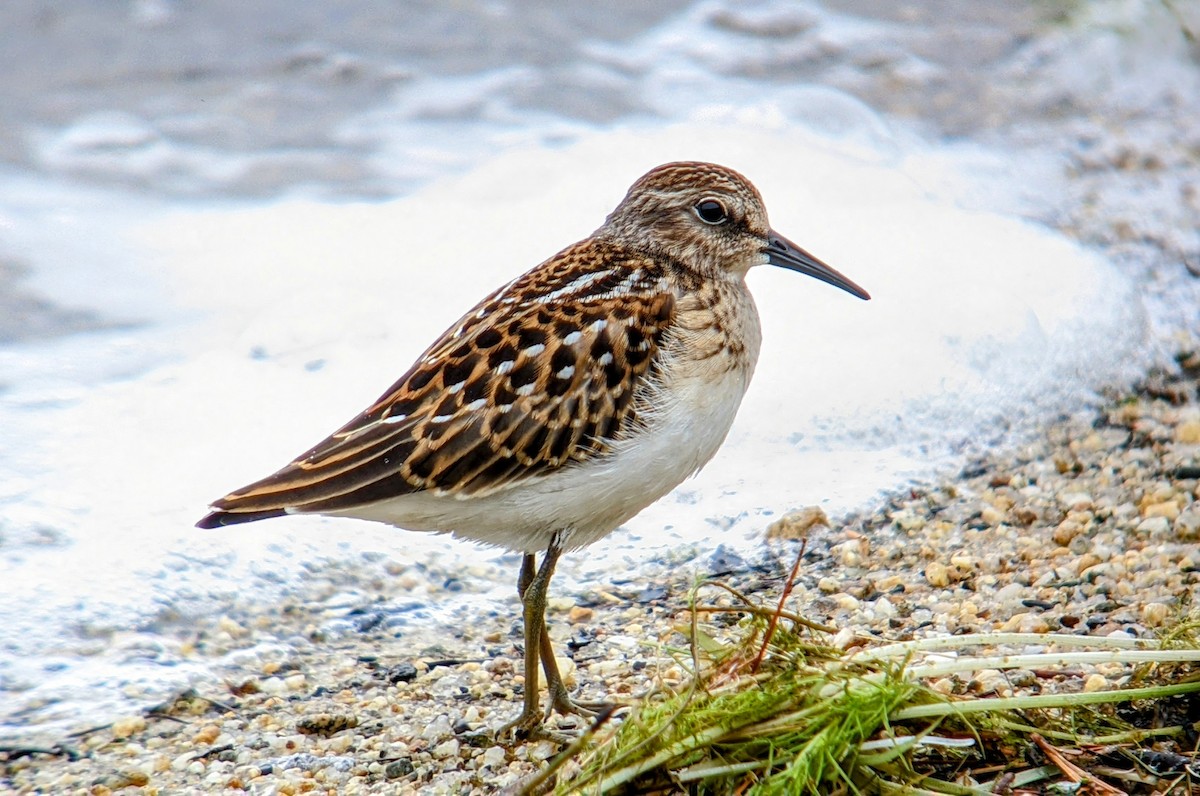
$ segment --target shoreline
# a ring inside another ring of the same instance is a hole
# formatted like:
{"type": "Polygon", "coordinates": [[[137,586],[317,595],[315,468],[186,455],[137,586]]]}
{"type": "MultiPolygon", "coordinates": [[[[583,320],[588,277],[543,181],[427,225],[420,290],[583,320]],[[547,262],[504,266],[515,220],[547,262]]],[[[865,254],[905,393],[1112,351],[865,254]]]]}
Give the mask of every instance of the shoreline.
{"type": "MultiPolygon", "coordinates": [[[[7,751],[0,761],[0,784],[19,793],[186,793],[231,788],[267,793],[486,793],[521,781],[558,750],[547,741],[499,747],[489,734],[519,708],[520,637],[515,597],[480,616],[463,616],[461,625],[397,635],[392,619],[412,607],[405,595],[414,575],[383,561],[366,602],[347,602],[330,572],[281,605],[242,606],[244,613],[200,621],[184,650],[207,660],[224,679],[224,687],[203,686],[169,704],[29,754],[7,751]]],[[[1200,577],[1200,350],[1192,346],[1174,374],[1156,371],[1088,417],[1052,422],[1027,443],[989,453],[957,475],[893,496],[873,510],[806,531],[807,549],[787,609],[867,638],[895,641],[942,634],[1016,632],[1151,636],[1186,613],[1200,577]]],[[[644,573],[628,582],[596,582],[580,595],[553,594],[547,617],[569,682],[577,682],[581,698],[630,698],[652,685],[678,685],[687,675],[669,652],[685,643],[675,630],[697,576],[712,576],[769,604],[777,598],[795,549],[793,542],[768,542],[756,562],[716,554],[674,569],[664,584],[644,573]]],[[[1079,675],[1117,684],[1126,673],[1118,667],[1079,675]]],[[[947,683],[945,688],[979,688],[978,684],[947,683]]]]}
{"type": "MultiPolygon", "coordinates": [[[[485,793],[528,776],[553,749],[547,743],[500,748],[479,731],[511,719],[519,707],[519,610],[514,593],[490,610],[463,610],[442,627],[416,628],[404,622],[418,592],[470,588],[471,573],[456,572],[452,561],[411,565],[384,559],[313,564],[313,575],[277,604],[228,604],[224,615],[169,621],[173,656],[200,661],[224,680],[193,683],[201,698],[176,699],[159,713],[132,715],[33,752],[0,751],[0,786],[18,793],[193,793],[232,787],[255,793],[485,793]]],[[[1151,374],[1088,417],[1040,426],[1024,443],[990,451],[960,474],[897,493],[871,510],[808,533],[808,551],[788,608],[815,619],[884,638],[1011,629],[1045,633],[1151,634],[1168,624],[1196,588],[1200,533],[1197,477],[1173,478],[1198,465],[1197,364],[1182,382],[1151,374]]],[[[962,19],[933,5],[900,25],[894,45],[935,67],[912,70],[904,57],[884,66],[885,81],[851,69],[828,80],[900,123],[907,119],[941,137],[1001,142],[1005,151],[1051,153],[1067,174],[1063,201],[1051,200],[1033,217],[1138,274],[1141,288],[1158,298],[1200,275],[1195,238],[1197,155],[1188,124],[1200,95],[1164,83],[1156,92],[1131,91],[1154,58],[1134,46],[1118,71],[1079,26],[1010,20],[962,19]],[[1062,66],[1094,72],[1107,88],[1069,92],[1057,74],[1062,66]],[[949,49],[940,57],[931,40],[949,49]]],[[[550,623],[557,651],[570,658],[582,699],[639,694],[649,683],[677,684],[685,674],[665,647],[682,643],[674,630],[698,575],[715,575],[771,604],[777,596],[796,548],[776,542],[752,562],[715,552],[685,563],[648,561],[625,581],[595,580],[580,594],[551,590],[550,623]]],[[[1197,316],[1185,300],[1169,305],[1185,325],[1197,316]]],[[[1137,39],[1136,20],[1112,32],[1137,39]]],[[[1108,681],[1123,676],[1118,670],[1088,673],[1108,681]]],[[[92,321],[71,315],[53,321],[67,325],[92,321]]],[[[1200,351],[1195,340],[1176,342],[1186,351],[1200,351]]],[[[845,12],[871,4],[839,2],[845,12]]],[[[832,55],[835,64],[854,63],[851,56],[832,55]]],[[[984,687],[948,682],[946,689],[984,687]]]]}

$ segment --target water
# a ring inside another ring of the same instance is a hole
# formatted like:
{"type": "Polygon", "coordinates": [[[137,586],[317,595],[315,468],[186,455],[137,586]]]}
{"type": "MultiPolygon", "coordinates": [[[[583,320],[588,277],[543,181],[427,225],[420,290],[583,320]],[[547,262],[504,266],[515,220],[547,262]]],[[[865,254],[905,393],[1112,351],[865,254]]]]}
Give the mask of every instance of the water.
{"type": "Polygon", "coordinates": [[[453,19],[437,7],[305,9],[208,5],[202,8],[148,0],[113,10],[86,4],[6,4],[0,51],[21,56],[3,84],[0,244],[0,738],[50,738],[133,709],[189,682],[212,683],[204,663],[180,654],[176,637],[192,616],[276,600],[313,568],[381,553],[403,561],[451,561],[482,579],[468,594],[439,594],[430,621],[511,595],[511,575],[496,551],[366,524],[299,518],[213,534],[191,529],[208,500],[276,468],[357,412],[478,297],[596,227],[640,173],[667,159],[710,159],[742,169],[764,193],[774,226],[871,290],[869,304],[783,271],[758,270],[749,277],[763,316],[765,343],[755,382],[725,448],[702,473],[605,541],[565,562],[554,588],[567,591],[680,548],[755,548],[765,524],[789,508],[818,504],[835,516],[1033,430],[1041,421],[1090,406],[1099,387],[1126,382],[1163,357],[1180,331],[1196,328],[1197,288],[1180,263],[1200,262],[1187,182],[1197,169],[1178,118],[1199,95],[1194,58],[1178,21],[1151,4],[1103,4],[1058,23],[1015,3],[976,10],[848,2],[825,6],[778,3],[620,4],[600,15],[537,4],[457,3],[453,19]],[[1148,141],[1171,169],[1119,169],[1121,144],[1136,156],[1148,141]],[[1159,220],[1135,218],[1129,235],[1113,221],[1141,206],[1161,208],[1159,220]],[[1080,118],[1109,109],[1119,131],[1080,118]]]}

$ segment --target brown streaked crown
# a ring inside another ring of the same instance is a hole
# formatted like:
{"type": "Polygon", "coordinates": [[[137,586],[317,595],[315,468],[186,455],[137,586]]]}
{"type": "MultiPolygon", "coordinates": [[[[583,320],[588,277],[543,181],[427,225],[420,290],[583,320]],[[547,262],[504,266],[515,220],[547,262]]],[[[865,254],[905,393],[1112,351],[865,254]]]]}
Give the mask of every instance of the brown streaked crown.
{"type": "Polygon", "coordinates": [[[741,174],[727,167],[701,162],[675,162],[656,167],[635,182],[624,199],[594,234],[669,260],[708,277],[739,275],[748,268],[766,262],[763,252],[770,229],[763,200],[757,189],[741,174]],[[696,209],[704,202],[714,202],[722,209],[727,219],[719,224],[706,223],[696,209]]]}

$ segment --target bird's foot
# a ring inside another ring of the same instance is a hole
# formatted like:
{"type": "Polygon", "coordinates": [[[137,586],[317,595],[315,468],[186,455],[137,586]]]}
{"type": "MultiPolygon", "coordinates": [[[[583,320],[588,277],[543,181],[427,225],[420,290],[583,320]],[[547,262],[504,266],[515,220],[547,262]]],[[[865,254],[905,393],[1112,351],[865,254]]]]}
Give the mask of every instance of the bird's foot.
{"type": "Polygon", "coordinates": [[[518,717],[504,725],[496,731],[497,741],[517,743],[540,740],[549,740],[555,743],[566,745],[575,739],[571,736],[545,726],[543,714],[538,710],[531,711],[523,710],[518,717]]]}
{"type": "Polygon", "coordinates": [[[551,688],[549,703],[544,717],[548,718],[553,711],[561,715],[576,715],[586,718],[594,718],[605,712],[621,706],[605,702],[595,701],[576,701],[571,698],[565,687],[560,683],[558,688],[551,688]]]}

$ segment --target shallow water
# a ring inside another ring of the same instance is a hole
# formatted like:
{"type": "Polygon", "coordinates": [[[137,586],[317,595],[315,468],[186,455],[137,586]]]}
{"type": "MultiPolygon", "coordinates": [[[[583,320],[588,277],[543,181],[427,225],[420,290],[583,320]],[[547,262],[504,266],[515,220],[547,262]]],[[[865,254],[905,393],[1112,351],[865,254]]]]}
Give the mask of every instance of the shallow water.
{"type": "Polygon", "coordinates": [[[739,3],[624,4],[600,16],[543,4],[457,3],[453,19],[431,4],[381,12],[352,4],[291,14],[259,4],[182,5],[144,0],[115,12],[84,3],[5,5],[0,50],[21,55],[0,103],[0,309],[0,737],[48,737],[131,709],[212,674],[179,652],[174,637],[192,615],[277,599],[313,568],[378,555],[469,570],[472,589],[431,598],[428,622],[511,597],[509,562],[496,551],[366,524],[300,517],[217,535],[191,529],[209,499],[278,467],[363,407],[476,298],[596,227],[641,172],[666,159],[711,158],[743,170],[763,191],[775,226],[871,290],[870,304],[785,272],[750,274],[766,332],[757,378],[723,452],[701,473],[608,540],[565,562],[554,588],[565,591],[677,550],[754,549],[766,523],[795,506],[820,505],[834,515],[867,505],[880,494],[960,466],[976,450],[1010,441],[1047,418],[1087,407],[1098,388],[1127,381],[1164,356],[1179,330],[1196,328],[1197,292],[1183,265],[1200,262],[1191,130],[1178,122],[1199,95],[1195,57],[1177,21],[1148,4],[1096,4],[1088,16],[1055,21],[1022,4],[946,5],[739,3]],[[1151,151],[1162,167],[1123,168],[1151,151]]]}

